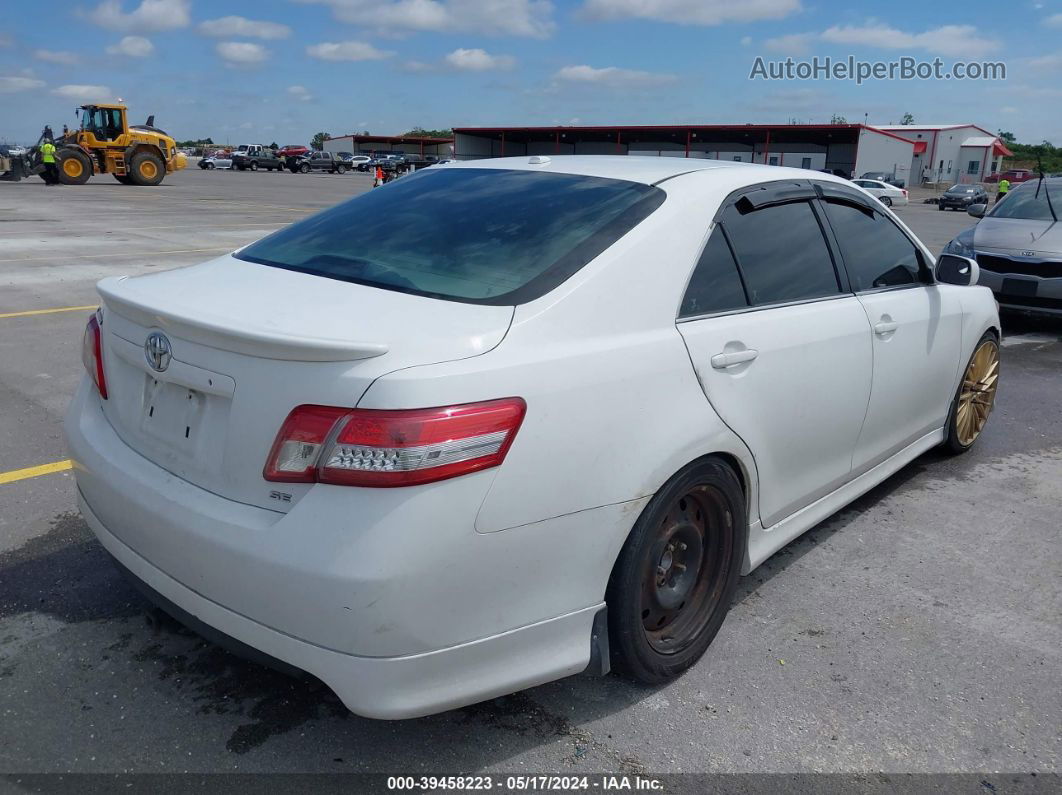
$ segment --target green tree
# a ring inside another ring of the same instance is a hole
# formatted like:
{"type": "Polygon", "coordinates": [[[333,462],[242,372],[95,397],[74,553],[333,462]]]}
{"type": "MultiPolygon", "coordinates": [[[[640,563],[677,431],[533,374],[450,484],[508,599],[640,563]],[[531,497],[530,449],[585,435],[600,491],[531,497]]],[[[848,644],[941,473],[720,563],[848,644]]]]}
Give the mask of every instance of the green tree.
{"type": "Polygon", "coordinates": [[[279,146],[275,141],[270,144],[269,148],[275,150],[279,149],[279,146]]]}
{"type": "Polygon", "coordinates": [[[900,124],[907,126],[912,125],[916,122],[913,116],[910,112],[905,112],[901,120],[900,124]]]}
{"type": "Polygon", "coordinates": [[[311,148],[318,151],[323,150],[323,144],[330,136],[324,132],[318,132],[313,137],[311,141],[311,148]]]}
{"type": "Polygon", "coordinates": [[[845,116],[836,113],[831,116],[830,124],[836,125],[840,125],[849,124],[845,116]]]}
{"type": "Polygon", "coordinates": [[[453,138],[453,133],[452,129],[426,129],[418,126],[402,135],[407,136],[445,138],[453,138]]]}
{"type": "Polygon", "coordinates": [[[1011,144],[1016,142],[1016,138],[1014,134],[1008,131],[998,130],[997,135],[1004,143],[1011,144]]]}

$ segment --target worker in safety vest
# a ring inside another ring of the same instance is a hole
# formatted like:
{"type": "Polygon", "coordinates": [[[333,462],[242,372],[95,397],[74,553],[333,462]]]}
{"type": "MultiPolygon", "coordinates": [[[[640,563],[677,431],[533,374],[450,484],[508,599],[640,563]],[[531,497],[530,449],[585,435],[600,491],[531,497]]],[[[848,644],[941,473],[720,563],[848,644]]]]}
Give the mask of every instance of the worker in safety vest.
{"type": "Polygon", "coordinates": [[[58,170],[56,160],[56,147],[52,141],[46,139],[40,146],[41,159],[44,166],[44,179],[47,185],[55,185],[59,184],[58,170]]]}
{"type": "Polygon", "coordinates": [[[1010,181],[1004,178],[999,181],[996,199],[996,203],[1006,196],[1010,188],[1010,181]]]}

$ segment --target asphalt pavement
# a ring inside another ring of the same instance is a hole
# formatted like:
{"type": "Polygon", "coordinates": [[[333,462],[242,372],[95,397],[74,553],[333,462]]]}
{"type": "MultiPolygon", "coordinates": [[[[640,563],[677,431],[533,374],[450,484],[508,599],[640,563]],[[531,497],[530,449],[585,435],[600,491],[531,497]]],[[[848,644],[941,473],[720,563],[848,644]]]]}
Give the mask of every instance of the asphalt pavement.
{"type": "MultiPolygon", "coordinates": [[[[490,771],[523,773],[808,772],[1058,772],[1062,707],[1062,410],[1062,322],[1006,316],[997,410],[974,451],[954,459],[932,451],[777,554],[742,582],[734,608],[705,658],[685,676],[661,688],[640,687],[617,677],[578,676],[478,705],[419,720],[382,722],[354,717],[319,681],[290,679],[217,649],[148,606],[113,568],[77,513],[60,430],[64,409],[81,375],[80,338],[99,277],[189,265],[227,251],[371,187],[368,176],[191,170],[170,176],[160,188],[125,187],[104,176],[79,187],[0,183],[0,773],[89,772],[384,772],[416,775],[490,771]]],[[[936,251],[974,219],[915,202],[897,214],[936,251]]]]}

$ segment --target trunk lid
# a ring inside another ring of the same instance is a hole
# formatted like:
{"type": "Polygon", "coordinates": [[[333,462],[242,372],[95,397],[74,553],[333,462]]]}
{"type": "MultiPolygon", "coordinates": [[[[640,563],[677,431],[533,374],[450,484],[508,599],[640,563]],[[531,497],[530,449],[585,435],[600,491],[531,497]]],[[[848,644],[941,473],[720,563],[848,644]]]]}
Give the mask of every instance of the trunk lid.
{"type": "Polygon", "coordinates": [[[104,305],[103,356],[110,399],[103,401],[104,412],[120,437],[134,450],[174,475],[228,499],[285,512],[311,487],[307,485],[265,482],[262,473],[270,447],[285,417],[294,406],[306,403],[354,407],[373,380],[392,370],[470,357],[489,351],[502,341],[512,319],[513,307],[464,304],[404,294],[246,262],[227,256],[197,266],[142,276],[105,279],[98,287],[104,305]]]}

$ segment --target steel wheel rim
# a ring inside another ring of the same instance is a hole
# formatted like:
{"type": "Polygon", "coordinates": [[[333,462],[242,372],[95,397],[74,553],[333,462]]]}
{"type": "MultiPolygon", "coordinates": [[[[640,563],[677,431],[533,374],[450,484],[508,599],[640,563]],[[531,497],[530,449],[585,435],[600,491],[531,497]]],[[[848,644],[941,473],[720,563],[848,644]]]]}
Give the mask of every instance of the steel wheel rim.
{"type": "Polygon", "coordinates": [[[986,340],[977,349],[965,373],[960,393],[956,418],[956,431],[959,442],[965,447],[969,446],[978,438],[986,423],[993,406],[998,380],[998,348],[994,341],[986,340]]]}
{"type": "Polygon", "coordinates": [[[140,172],[143,177],[147,179],[152,179],[157,176],[158,172],[157,168],[153,162],[149,161],[143,161],[140,166],[140,172]]]}
{"type": "Polygon", "coordinates": [[[655,651],[664,654],[677,654],[692,644],[711,619],[718,607],[727,576],[730,558],[732,516],[721,493],[710,486],[696,486],[674,500],[659,524],[644,565],[640,605],[642,625],[646,640],[655,651]]]}
{"type": "Polygon", "coordinates": [[[81,162],[75,157],[68,157],[63,160],[63,170],[66,175],[72,178],[76,178],[81,176],[84,170],[81,162]]]}

